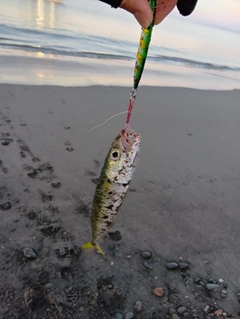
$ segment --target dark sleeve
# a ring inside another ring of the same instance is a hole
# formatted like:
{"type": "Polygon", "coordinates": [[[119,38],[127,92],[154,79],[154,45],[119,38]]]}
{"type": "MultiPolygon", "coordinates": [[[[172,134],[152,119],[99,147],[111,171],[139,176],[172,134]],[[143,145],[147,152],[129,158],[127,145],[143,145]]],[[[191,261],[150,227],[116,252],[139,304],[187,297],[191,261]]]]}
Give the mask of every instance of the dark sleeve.
{"type": "Polygon", "coordinates": [[[194,10],[196,6],[198,0],[178,0],[177,5],[177,7],[181,15],[186,16],[190,15],[194,10]]]}
{"type": "Polygon", "coordinates": [[[112,6],[110,7],[117,8],[120,6],[120,5],[122,1],[123,0],[99,0],[106,3],[110,5],[112,6]]]}

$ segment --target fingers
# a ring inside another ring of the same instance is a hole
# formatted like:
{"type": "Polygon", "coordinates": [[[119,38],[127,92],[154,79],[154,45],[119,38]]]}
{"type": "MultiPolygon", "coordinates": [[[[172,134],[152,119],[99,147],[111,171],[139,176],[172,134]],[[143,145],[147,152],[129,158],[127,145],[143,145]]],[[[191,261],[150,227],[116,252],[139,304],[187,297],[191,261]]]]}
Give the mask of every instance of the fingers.
{"type": "Polygon", "coordinates": [[[151,23],[153,18],[152,11],[147,0],[122,0],[120,7],[126,10],[134,15],[136,19],[142,27],[147,28],[151,23]]]}
{"type": "Polygon", "coordinates": [[[163,21],[166,16],[173,10],[178,1],[176,0],[157,0],[157,6],[154,24],[156,25],[163,21]]]}

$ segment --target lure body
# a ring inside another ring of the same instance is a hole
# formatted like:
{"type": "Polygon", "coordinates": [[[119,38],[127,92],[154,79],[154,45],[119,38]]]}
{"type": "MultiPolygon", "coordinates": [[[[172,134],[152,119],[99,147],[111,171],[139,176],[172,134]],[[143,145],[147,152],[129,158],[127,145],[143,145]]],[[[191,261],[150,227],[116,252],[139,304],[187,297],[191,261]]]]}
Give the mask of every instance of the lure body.
{"type": "Polygon", "coordinates": [[[103,165],[98,184],[95,191],[92,208],[91,222],[92,230],[92,240],[83,246],[81,248],[88,248],[95,247],[100,253],[104,254],[100,247],[98,246],[97,241],[101,234],[109,228],[113,222],[116,216],[126,194],[136,166],[141,138],[141,136],[135,132],[130,127],[126,130],[121,130],[113,142],[103,165]]]}
{"type": "Polygon", "coordinates": [[[140,41],[137,54],[135,66],[134,71],[134,89],[137,89],[142,75],[147,56],[150,42],[151,40],[152,31],[153,27],[153,23],[147,28],[143,28],[141,34],[140,41]]]}
{"type": "Polygon", "coordinates": [[[149,0],[149,3],[152,9],[153,15],[153,20],[149,27],[147,28],[142,28],[142,30],[139,45],[135,64],[134,71],[134,83],[133,88],[130,94],[130,100],[128,110],[128,115],[127,113],[125,128],[128,127],[130,120],[131,114],[136,96],[137,89],[143,72],[147,56],[150,43],[151,39],[152,32],[154,24],[156,5],[156,0],[149,0]]]}

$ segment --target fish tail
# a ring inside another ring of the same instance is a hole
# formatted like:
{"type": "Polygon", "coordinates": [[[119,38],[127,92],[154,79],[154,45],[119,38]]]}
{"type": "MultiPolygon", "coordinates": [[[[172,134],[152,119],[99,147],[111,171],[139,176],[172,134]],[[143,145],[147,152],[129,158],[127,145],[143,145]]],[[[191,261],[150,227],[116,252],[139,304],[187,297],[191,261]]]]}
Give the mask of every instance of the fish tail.
{"type": "Polygon", "coordinates": [[[105,254],[99,245],[97,244],[94,245],[94,244],[90,241],[88,242],[81,247],[83,249],[88,249],[93,248],[97,249],[97,250],[100,254],[105,255],[105,254]]]}

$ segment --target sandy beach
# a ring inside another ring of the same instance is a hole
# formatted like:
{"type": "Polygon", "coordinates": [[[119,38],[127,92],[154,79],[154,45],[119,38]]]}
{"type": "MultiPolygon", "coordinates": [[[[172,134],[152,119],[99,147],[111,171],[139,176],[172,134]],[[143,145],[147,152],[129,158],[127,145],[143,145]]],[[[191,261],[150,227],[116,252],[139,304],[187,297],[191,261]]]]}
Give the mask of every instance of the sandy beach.
{"type": "Polygon", "coordinates": [[[37,86],[0,84],[0,244],[0,319],[74,318],[89,319],[138,318],[144,319],[237,318],[240,314],[240,218],[239,214],[240,200],[240,145],[239,140],[240,118],[240,90],[212,91],[178,88],[140,87],[132,118],[132,127],[142,135],[140,158],[129,191],[117,216],[115,224],[99,242],[106,253],[107,259],[91,250],[83,251],[79,248],[91,238],[90,216],[92,200],[96,184],[103,162],[111,143],[124,124],[125,115],[117,116],[103,126],[84,135],[86,131],[127,108],[129,88],[96,86],[82,87],[37,86]],[[153,288],[162,287],[165,294],[161,297],[154,295],[153,288]],[[142,311],[136,312],[134,307],[137,300],[142,303],[142,311]],[[151,259],[143,259],[142,251],[151,251],[151,259]]]}

